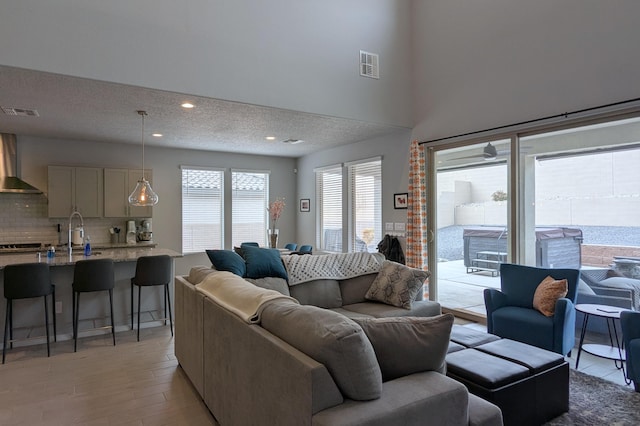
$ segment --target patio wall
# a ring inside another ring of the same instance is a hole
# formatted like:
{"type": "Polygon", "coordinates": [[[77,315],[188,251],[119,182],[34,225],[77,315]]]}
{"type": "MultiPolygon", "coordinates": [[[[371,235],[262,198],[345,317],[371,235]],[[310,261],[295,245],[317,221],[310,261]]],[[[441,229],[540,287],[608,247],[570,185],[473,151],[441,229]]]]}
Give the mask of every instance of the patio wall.
{"type": "Polygon", "coordinates": [[[582,244],[582,265],[598,267],[609,267],[613,262],[614,255],[615,256],[640,257],[640,247],[624,246],[608,246],[598,245],[582,244]]]}

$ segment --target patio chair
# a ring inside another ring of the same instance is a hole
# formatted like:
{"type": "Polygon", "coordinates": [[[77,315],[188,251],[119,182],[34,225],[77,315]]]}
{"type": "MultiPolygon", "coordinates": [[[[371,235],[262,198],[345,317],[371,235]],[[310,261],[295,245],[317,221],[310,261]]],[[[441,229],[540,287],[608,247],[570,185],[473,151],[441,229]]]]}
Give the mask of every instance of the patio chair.
{"type": "Polygon", "coordinates": [[[487,314],[487,331],[496,335],[529,344],[564,355],[568,355],[575,344],[575,323],[576,313],[574,307],[577,295],[577,289],[580,271],[575,269],[548,269],[505,263],[500,265],[500,274],[501,290],[490,288],[484,290],[484,296],[487,314]],[[546,276],[551,276],[555,279],[567,279],[568,291],[567,296],[556,300],[554,315],[546,316],[533,307],[533,301],[536,288],[546,276]]]}
{"type": "Polygon", "coordinates": [[[640,392],[640,312],[636,311],[623,311],[620,316],[623,338],[624,347],[626,350],[626,369],[627,379],[634,381],[634,387],[636,392],[640,392]]]}

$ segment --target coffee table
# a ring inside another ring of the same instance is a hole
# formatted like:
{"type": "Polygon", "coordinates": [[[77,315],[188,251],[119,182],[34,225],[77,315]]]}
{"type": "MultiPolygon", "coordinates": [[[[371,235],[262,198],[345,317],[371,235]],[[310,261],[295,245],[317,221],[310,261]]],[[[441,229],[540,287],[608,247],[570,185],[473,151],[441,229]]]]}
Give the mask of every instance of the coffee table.
{"type": "Polygon", "coordinates": [[[598,357],[614,360],[616,368],[622,370],[625,382],[629,384],[625,371],[624,363],[626,359],[626,355],[623,347],[622,334],[618,335],[618,330],[616,326],[616,320],[620,321],[620,313],[629,309],[606,305],[592,304],[576,304],[575,309],[584,314],[576,363],[576,370],[578,369],[581,352],[584,351],[598,357]],[[587,326],[590,316],[605,318],[608,326],[610,345],[600,344],[583,344],[587,326]]]}

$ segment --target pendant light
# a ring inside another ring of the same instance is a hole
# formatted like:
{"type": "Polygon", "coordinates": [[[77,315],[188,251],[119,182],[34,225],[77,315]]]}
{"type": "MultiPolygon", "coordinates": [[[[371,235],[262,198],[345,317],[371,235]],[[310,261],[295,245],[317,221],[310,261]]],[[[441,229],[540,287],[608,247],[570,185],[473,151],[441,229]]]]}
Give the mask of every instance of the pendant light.
{"type": "Polygon", "coordinates": [[[158,203],[158,197],[151,187],[150,183],[144,178],[144,121],[147,114],[146,111],[140,110],[136,112],[142,117],[142,164],[141,177],[137,182],[137,184],[133,192],[129,195],[128,200],[129,204],[135,206],[152,206],[158,203]]]}

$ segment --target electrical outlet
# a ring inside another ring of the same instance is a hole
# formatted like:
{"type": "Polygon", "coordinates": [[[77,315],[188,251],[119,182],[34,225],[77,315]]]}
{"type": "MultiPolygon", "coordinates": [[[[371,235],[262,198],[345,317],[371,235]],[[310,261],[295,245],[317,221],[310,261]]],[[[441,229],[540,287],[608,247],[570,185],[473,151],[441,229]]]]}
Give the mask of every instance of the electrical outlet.
{"type": "Polygon", "coordinates": [[[55,304],[55,313],[57,314],[61,314],[63,310],[62,307],[62,303],[61,301],[57,301],[55,304]]]}

